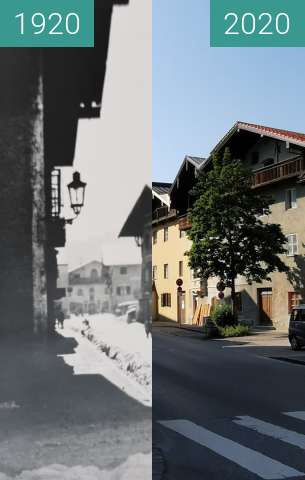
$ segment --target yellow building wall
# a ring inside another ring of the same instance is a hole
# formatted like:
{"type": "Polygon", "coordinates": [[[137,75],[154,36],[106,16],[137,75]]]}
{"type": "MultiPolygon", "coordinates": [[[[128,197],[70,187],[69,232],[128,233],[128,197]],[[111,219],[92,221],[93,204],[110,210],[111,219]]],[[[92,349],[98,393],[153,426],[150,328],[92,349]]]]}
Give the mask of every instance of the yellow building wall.
{"type": "Polygon", "coordinates": [[[163,225],[153,226],[153,231],[157,231],[157,243],[153,243],[152,248],[152,265],[157,267],[156,279],[153,279],[155,288],[153,292],[153,312],[154,320],[167,321],[178,321],[177,289],[176,280],[181,277],[183,281],[182,289],[185,293],[185,323],[192,323],[193,311],[193,293],[199,288],[196,280],[193,280],[191,270],[188,266],[188,257],[184,254],[190,248],[191,243],[186,236],[180,238],[179,233],[179,221],[176,219],[163,225]],[[165,307],[161,306],[161,293],[171,293],[171,307],[165,307]],[[169,272],[169,279],[164,279],[164,264],[168,264],[169,272]],[[168,227],[168,240],[164,242],[164,226],[168,227]],[[179,275],[179,261],[183,261],[183,275],[179,275]]]}
{"type": "MultiPolygon", "coordinates": [[[[239,316],[242,321],[255,325],[259,325],[260,317],[258,305],[258,289],[272,288],[272,323],[279,330],[286,331],[289,323],[288,302],[288,292],[301,292],[303,302],[305,302],[305,185],[297,183],[295,178],[291,180],[268,186],[265,191],[273,197],[274,201],[271,207],[271,215],[263,217],[263,221],[280,224],[285,235],[292,234],[298,234],[298,255],[294,257],[282,256],[282,260],[290,267],[294,280],[288,279],[287,274],[275,272],[271,276],[271,281],[266,281],[249,285],[243,277],[238,277],[236,284],[236,291],[242,293],[243,309],[239,316]],[[287,188],[296,188],[297,194],[297,208],[286,209],[286,192],[287,188]]],[[[183,278],[183,291],[185,289],[186,323],[191,323],[194,311],[193,296],[200,287],[200,282],[192,279],[192,274],[188,264],[188,259],[184,254],[190,248],[191,242],[185,237],[179,238],[179,219],[175,219],[164,224],[152,227],[157,231],[157,243],[152,245],[152,265],[157,267],[157,276],[155,280],[155,289],[152,300],[157,299],[153,306],[154,319],[177,321],[178,314],[177,309],[177,288],[176,281],[179,276],[179,261],[183,261],[184,270],[183,278]],[[171,307],[161,307],[161,293],[171,293],[171,307]],[[163,269],[166,262],[169,266],[169,279],[163,279],[163,269]],[[168,241],[164,243],[163,236],[164,225],[168,227],[168,241]]],[[[216,286],[218,279],[210,278],[208,282],[208,295],[199,301],[211,305],[214,299],[218,297],[218,292],[216,286]]],[[[231,290],[227,289],[225,295],[229,302],[231,290]]]]}

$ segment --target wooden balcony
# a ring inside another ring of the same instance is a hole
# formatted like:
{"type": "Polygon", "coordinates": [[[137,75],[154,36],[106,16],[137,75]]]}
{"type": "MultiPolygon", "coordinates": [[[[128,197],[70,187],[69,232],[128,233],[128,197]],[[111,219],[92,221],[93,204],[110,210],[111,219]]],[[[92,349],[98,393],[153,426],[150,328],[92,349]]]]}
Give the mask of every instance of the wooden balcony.
{"type": "Polygon", "coordinates": [[[155,222],[166,219],[171,217],[175,217],[177,215],[177,211],[174,209],[170,209],[167,207],[160,207],[154,211],[152,217],[152,221],[155,222]]]}
{"type": "Polygon", "coordinates": [[[253,180],[253,184],[254,188],[276,182],[281,180],[290,178],[301,175],[305,169],[305,165],[304,158],[298,158],[278,164],[262,169],[254,173],[253,180]]]}
{"type": "Polygon", "coordinates": [[[179,229],[183,231],[189,230],[191,228],[191,224],[187,215],[183,217],[179,220],[179,229]]]}

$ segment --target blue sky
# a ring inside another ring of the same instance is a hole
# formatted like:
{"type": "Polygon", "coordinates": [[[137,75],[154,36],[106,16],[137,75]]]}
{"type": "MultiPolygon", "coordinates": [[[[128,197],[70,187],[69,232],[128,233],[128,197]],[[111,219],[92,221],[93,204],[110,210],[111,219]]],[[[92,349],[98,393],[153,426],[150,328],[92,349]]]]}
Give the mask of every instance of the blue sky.
{"type": "Polygon", "coordinates": [[[185,155],[190,154],[206,157],[218,141],[237,120],[303,132],[305,132],[305,48],[298,48],[254,48],[218,49],[209,47],[209,0],[153,0],[153,181],[172,181],[185,155]]]}

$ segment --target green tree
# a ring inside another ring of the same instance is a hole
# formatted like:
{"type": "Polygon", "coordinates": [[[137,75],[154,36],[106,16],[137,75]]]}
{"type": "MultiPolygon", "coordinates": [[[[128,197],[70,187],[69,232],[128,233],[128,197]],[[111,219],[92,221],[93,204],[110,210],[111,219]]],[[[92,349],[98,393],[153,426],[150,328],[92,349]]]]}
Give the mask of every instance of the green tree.
{"type": "Polygon", "coordinates": [[[235,288],[236,279],[238,275],[244,276],[249,284],[256,282],[260,283],[264,280],[271,280],[270,275],[273,271],[288,272],[289,268],[284,264],[279,255],[286,253],[286,238],[282,232],[280,225],[263,222],[261,216],[270,214],[270,208],[271,198],[254,189],[252,185],[253,173],[244,166],[242,162],[231,158],[230,150],[226,148],[222,160],[218,155],[214,155],[211,170],[200,174],[193,192],[196,198],[193,206],[188,213],[192,228],[188,231],[188,236],[192,243],[191,249],[186,253],[189,257],[189,266],[197,273],[198,277],[206,279],[213,276],[219,277],[231,291],[233,310],[237,316],[235,288]]]}

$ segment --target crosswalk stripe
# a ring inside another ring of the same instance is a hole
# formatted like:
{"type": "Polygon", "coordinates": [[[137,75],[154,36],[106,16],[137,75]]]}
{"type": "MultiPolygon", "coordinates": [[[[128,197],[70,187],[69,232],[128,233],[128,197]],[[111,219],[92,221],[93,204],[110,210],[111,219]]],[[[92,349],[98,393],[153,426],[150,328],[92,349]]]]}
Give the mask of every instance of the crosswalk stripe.
{"type": "Polygon", "coordinates": [[[301,420],[305,421],[305,411],[297,411],[293,412],[284,412],[285,415],[301,420]]]}
{"type": "Polygon", "coordinates": [[[237,416],[238,420],[234,420],[234,424],[235,423],[241,426],[246,427],[255,431],[273,438],[303,449],[305,449],[305,435],[287,429],[276,425],[271,424],[256,418],[248,416],[237,416]]]}
{"type": "Polygon", "coordinates": [[[238,443],[214,433],[187,420],[181,420],[159,421],[161,425],[203,446],[262,478],[268,480],[276,480],[304,476],[304,473],[298,471],[292,468],[249,448],[243,446],[238,443]]]}

